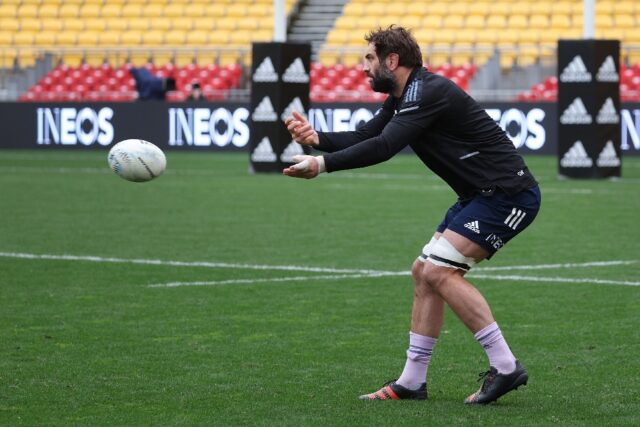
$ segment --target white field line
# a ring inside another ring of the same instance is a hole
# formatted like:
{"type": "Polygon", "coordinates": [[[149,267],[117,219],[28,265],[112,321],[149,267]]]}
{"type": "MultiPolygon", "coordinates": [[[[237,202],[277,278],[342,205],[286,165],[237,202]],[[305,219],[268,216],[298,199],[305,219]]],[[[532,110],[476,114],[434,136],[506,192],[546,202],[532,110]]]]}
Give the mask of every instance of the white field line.
{"type": "Polygon", "coordinates": [[[368,278],[389,276],[386,274],[371,274],[353,274],[331,275],[307,276],[282,277],[270,278],[246,279],[234,279],[215,281],[176,282],[163,283],[159,284],[153,284],[147,285],[147,287],[154,288],[169,288],[189,286],[205,286],[228,285],[246,284],[269,283],[288,282],[292,281],[325,280],[334,280],[360,278],[368,278]]]}
{"type": "Polygon", "coordinates": [[[102,263],[122,263],[144,265],[153,265],[181,267],[224,268],[246,270],[300,271],[303,272],[326,273],[337,273],[371,275],[386,275],[409,274],[405,272],[396,272],[361,269],[345,269],[287,265],[265,265],[193,261],[195,262],[157,260],[149,259],[130,259],[94,256],[61,255],[43,254],[14,253],[0,252],[0,257],[11,258],[46,260],[79,261],[102,263]]]}
{"type": "MultiPolygon", "coordinates": [[[[221,268],[252,270],[291,271],[321,273],[334,273],[330,275],[286,277],[276,278],[238,279],[218,281],[184,282],[176,282],[148,285],[152,287],[205,286],[231,284],[241,284],[282,282],[302,280],[335,280],[347,278],[363,278],[393,276],[408,276],[410,271],[384,271],[361,269],[343,269],[286,265],[262,265],[227,263],[170,261],[147,259],[131,259],[91,256],[16,253],[11,252],[0,252],[0,257],[24,259],[78,261],[102,263],[120,263],[144,265],[155,265],[181,267],[221,268]]],[[[640,282],[630,281],[622,281],[593,278],[572,278],[529,276],[509,275],[485,275],[476,273],[486,271],[537,270],[616,266],[638,263],[640,260],[613,260],[578,263],[548,264],[493,267],[478,267],[468,274],[469,278],[520,281],[609,284],[614,285],[640,286],[640,282]]]]}
{"type": "Polygon", "coordinates": [[[530,276],[510,275],[474,275],[469,276],[475,279],[488,279],[493,280],[516,281],[547,282],[574,283],[599,284],[614,285],[636,286],[640,286],[640,282],[636,281],[622,281],[591,278],[575,278],[553,277],[530,276]]]}

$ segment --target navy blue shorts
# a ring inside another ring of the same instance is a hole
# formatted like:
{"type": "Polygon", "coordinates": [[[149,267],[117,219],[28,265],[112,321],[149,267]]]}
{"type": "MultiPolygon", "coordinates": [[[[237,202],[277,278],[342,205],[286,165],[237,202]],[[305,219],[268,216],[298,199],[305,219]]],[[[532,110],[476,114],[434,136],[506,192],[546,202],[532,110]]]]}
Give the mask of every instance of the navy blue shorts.
{"type": "Polygon", "coordinates": [[[436,230],[442,233],[446,228],[458,233],[478,244],[489,252],[488,259],[505,244],[531,224],[539,211],[541,200],[540,188],[536,186],[511,196],[501,191],[497,190],[490,196],[479,195],[471,199],[459,200],[448,210],[443,220],[436,230]]]}

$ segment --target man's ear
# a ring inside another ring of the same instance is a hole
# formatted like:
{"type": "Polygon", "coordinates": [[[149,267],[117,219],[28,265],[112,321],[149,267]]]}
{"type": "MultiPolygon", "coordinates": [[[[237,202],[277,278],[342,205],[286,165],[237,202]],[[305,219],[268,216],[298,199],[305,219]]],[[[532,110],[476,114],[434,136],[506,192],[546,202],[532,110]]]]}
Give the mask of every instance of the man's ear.
{"type": "Polygon", "coordinates": [[[396,53],[391,53],[389,54],[388,54],[385,60],[387,67],[390,71],[394,71],[399,65],[399,55],[396,53]]]}

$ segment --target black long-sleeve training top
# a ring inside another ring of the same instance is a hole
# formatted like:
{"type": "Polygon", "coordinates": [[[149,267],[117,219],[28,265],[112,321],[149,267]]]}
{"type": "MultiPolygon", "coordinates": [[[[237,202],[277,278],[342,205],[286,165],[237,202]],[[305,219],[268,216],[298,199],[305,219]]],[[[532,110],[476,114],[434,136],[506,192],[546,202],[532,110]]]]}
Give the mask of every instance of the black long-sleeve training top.
{"type": "Polygon", "coordinates": [[[426,166],[448,183],[462,199],[495,189],[500,189],[508,194],[514,194],[537,184],[522,158],[506,134],[476,101],[450,80],[420,67],[414,70],[409,77],[401,98],[389,96],[378,113],[358,130],[349,132],[320,132],[318,150],[326,152],[324,156],[326,168],[328,172],[364,167],[384,162],[409,145],[426,166]]]}

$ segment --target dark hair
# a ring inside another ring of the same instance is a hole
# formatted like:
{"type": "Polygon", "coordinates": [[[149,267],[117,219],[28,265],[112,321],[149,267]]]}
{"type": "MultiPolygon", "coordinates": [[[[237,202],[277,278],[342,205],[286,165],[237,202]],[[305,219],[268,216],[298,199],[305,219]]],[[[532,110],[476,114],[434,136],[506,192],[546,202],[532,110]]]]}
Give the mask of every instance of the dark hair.
{"type": "Polygon", "coordinates": [[[423,65],[422,56],[419,45],[409,30],[402,27],[392,25],[385,29],[379,28],[377,30],[369,32],[365,37],[366,42],[374,44],[377,56],[382,62],[390,53],[395,53],[399,55],[399,65],[409,67],[420,67],[423,65]]]}

